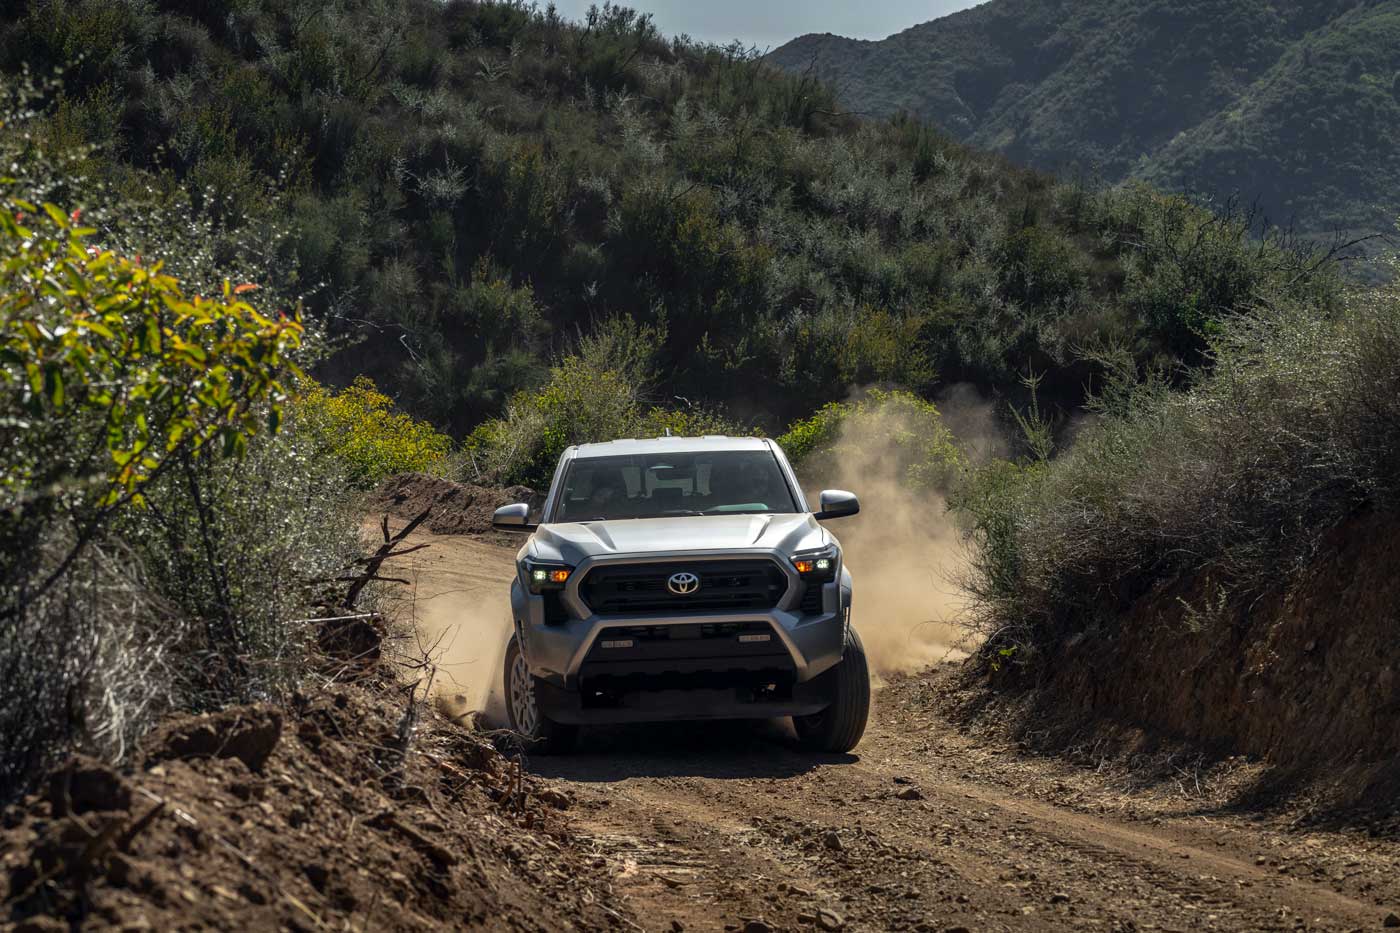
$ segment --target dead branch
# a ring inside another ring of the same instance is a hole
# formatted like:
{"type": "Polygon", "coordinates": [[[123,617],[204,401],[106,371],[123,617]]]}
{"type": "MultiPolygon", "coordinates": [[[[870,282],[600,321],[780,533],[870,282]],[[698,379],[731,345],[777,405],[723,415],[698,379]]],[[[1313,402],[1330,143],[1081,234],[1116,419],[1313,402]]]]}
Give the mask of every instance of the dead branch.
{"type": "MultiPolygon", "coordinates": [[[[394,547],[406,538],[428,519],[432,511],[431,506],[410,521],[396,535],[390,536],[387,513],[382,517],[381,526],[384,542],[374,554],[362,561],[365,565],[364,571],[356,577],[339,579],[334,582],[352,582],[341,608],[347,610],[354,609],[362,590],[373,580],[380,579],[378,572],[382,564],[391,557],[398,556],[409,551],[394,552],[394,547]]],[[[393,580],[407,584],[411,581],[393,580]]]]}

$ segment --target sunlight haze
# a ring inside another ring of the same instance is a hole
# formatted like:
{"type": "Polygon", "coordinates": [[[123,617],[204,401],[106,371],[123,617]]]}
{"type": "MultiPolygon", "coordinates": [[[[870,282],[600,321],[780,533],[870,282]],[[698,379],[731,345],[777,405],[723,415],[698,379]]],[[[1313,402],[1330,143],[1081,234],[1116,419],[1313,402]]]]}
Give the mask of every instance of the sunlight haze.
{"type": "MultiPolygon", "coordinates": [[[[976,5],[975,0],[887,0],[871,3],[854,3],[846,0],[675,0],[642,0],[622,4],[652,14],[658,27],[667,35],[687,34],[698,40],[725,44],[735,39],[762,48],[774,48],[802,34],[827,32],[858,39],[882,39],[900,31],[976,5]]],[[[572,19],[582,19],[592,0],[555,0],[560,14],[572,19]]]]}

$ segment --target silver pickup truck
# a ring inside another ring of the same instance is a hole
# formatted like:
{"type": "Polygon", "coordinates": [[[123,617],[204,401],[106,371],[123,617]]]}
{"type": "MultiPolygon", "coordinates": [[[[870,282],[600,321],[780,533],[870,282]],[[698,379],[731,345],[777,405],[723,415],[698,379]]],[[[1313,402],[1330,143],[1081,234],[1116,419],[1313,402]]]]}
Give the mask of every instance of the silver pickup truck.
{"type": "Polygon", "coordinates": [[[819,522],[859,512],[857,497],[841,490],[821,492],[819,511],[810,511],[790,464],[775,442],[756,438],[666,438],[571,446],[563,454],[536,524],[527,503],[505,506],[494,513],[495,528],[531,534],[517,556],[518,573],[510,588],[515,631],[505,654],[504,686],[509,722],[532,750],[559,752],[570,747],[580,725],[673,720],[791,717],[801,745],[814,751],[847,752],[857,744],[865,728],[871,695],[865,652],[850,621],[852,586],[839,543],[819,522]]]}

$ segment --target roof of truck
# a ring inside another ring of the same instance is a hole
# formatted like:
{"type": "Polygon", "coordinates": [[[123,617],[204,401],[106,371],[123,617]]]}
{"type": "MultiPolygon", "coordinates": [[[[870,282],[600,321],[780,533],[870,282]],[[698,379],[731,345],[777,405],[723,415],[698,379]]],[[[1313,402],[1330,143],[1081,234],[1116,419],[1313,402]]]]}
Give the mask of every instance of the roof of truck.
{"type": "Polygon", "coordinates": [[[766,450],[771,443],[764,438],[747,437],[705,436],[701,437],[664,437],[644,439],[622,439],[606,442],[580,445],[574,448],[576,458],[583,459],[604,457],[706,451],[766,450]]]}

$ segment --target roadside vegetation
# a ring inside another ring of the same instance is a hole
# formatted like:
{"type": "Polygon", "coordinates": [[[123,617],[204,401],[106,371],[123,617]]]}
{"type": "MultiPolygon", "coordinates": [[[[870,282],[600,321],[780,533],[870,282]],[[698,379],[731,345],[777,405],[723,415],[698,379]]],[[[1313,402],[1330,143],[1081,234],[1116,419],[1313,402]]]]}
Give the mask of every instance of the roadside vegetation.
{"type": "Polygon", "coordinates": [[[322,451],[328,452],[346,467],[348,480],[359,488],[371,488],[387,477],[408,472],[439,474],[446,470],[453,443],[448,436],[396,409],[392,399],[378,390],[368,377],[357,377],[350,386],[338,393],[303,375],[291,407],[294,428],[317,442],[322,451]]]}
{"type": "Polygon", "coordinates": [[[301,371],[321,358],[323,339],[282,285],[275,234],[251,216],[234,225],[213,217],[221,208],[173,196],[156,203],[82,177],[89,152],[46,148],[46,122],[33,111],[33,92],[11,88],[0,108],[0,445],[0,630],[0,800],[12,796],[72,748],[119,759],[161,715],[283,696],[306,676],[305,654],[326,585],[360,553],[351,485],[426,455],[440,460],[446,439],[389,411],[386,400],[364,384],[335,396],[308,385],[301,371]],[[326,444],[332,420],[346,442],[326,444]]]}
{"type": "Polygon", "coordinates": [[[976,548],[969,585],[977,600],[978,626],[989,639],[989,652],[1007,650],[1028,663],[1081,632],[1112,633],[1134,603],[1159,584],[1192,579],[1209,581],[1204,601],[1187,609],[1194,625],[1224,623],[1232,611],[1287,583],[1317,557],[1323,541],[1342,523],[1368,513],[1384,515],[1400,504],[1400,294],[1391,262],[1388,286],[1352,293],[1334,310],[1295,297],[1220,321],[1209,343],[1209,366],[1186,391],[1177,391],[1158,373],[1139,371],[1126,355],[1112,360],[1115,376],[1090,404],[1097,416],[1054,458],[999,463],[978,472],[956,503],[972,518],[976,548]]]}
{"type": "Polygon", "coordinates": [[[934,489],[944,491],[962,482],[968,465],[964,454],[935,404],[906,391],[872,389],[853,401],[829,403],[811,417],[796,422],[777,440],[795,467],[805,475],[829,477],[849,475],[844,463],[865,461],[871,457],[870,445],[874,442],[885,474],[911,491],[934,489]]]}

